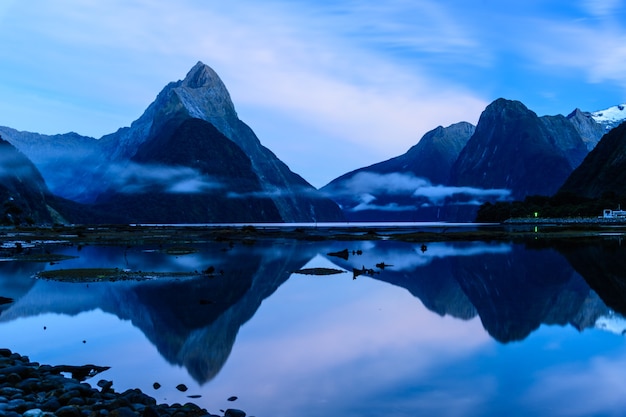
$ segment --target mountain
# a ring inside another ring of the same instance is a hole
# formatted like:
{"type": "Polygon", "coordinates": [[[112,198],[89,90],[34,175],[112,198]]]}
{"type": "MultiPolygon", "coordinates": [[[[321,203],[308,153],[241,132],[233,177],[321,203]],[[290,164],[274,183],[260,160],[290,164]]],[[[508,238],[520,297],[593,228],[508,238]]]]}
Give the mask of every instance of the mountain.
{"type": "Polygon", "coordinates": [[[567,118],[577,131],[581,137],[586,146],[588,151],[591,151],[597,144],[603,135],[606,133],[607,127],[596,121],[590,112],[584,112],[577,108],[573,112],[568,115],[567,118]]]}
{"type": "Polygon", "coordinates": [[[404,155],[347,173],[335,179],[321,189],[343,208],[346,218],[352,221],[470,221],[475,218],[477,207],[486,201],[493,202],[511,199],[521,200],[530,195],[553,195],[599,141],[609,125],[597,120],[600,112],[590,113],[576,109],[566,117],[561,115],[540,117],[518,101],[499,99],[491,103],[483,112],[476,127],[466,123],[457,123],[446,128],[440,127],[428,133],[404,155]]]}
{"type": "Polygon", "coordinates": [[[605,133],[616,127],[626,120],[626,104],[621,104],[619,105],[613,106],[607,109],[603,110],[596,111],[591,113],[591,117],[598,123],[604,127],[605,133]]]}
{"type": "Polygon", "coordinates": [[[572,173],[560,189],[560,191],[574,193],[585,197],[596,198],[607,192],[614,192],[617,196],[626,195],[626,121],[607,133],[587,156],[581,164],[572,173]]]}
{"type": "MultiPolygon", "coordinates": [[[[200,119],[210,123],[223,135],[240,148],[250,160],[252,170],[259,179],[262,192],[269,196],[278,210],[281,219],[286,222],[343,221],[343,215],[335,203],[326,198],[300,176],[294,173],[267,148],[263,146],[252,130],[239,119],[226,87],[215,72],[202,62],[198,62],[189,72],[183,80],[170,83],[159,93],[155,101],[149,105],[143,115],[128,128],[123,128],[112,134],[105,136],[100,140],[101,150],[108,160],[116,163],[131,160],[139,151],[142,146],[166,134],[163,132],[176,129],[177,125],[188,119],[200,119]]],[[[112,179],[104,173],[90,188],[96,194],[103,183],[109,189],[112,179]]]]}
{"type": "Polygon", "coordinates": [[[553,249],[532,250],[521,245],[513,245],[511,252],[505,255],[499,254],[487,254],[481,257],[459,257],[454,260],[453,274],[466,295],[476,309],[483,325],[492,337],[503,343],[525,339],[542,324],[571,325],[580,330],[593,326],[599,317],[608,313],[607,309],[594,292],[590,290],[583,278],[574,271],[565,258],[553,249]]]}
{"type": "Polygon", "coordinates": [[[264,192],[259,178],[252,168],[252,162],[241,149],[221,133],[210,123],[201,119],[189,118],[170,127],[165,126],[148,142],[141,144],[129,162],[119,167],[118,183],[114,185],[110,191],[99,196],[96,205],[105,211],[118,213],[117,223],[192,223],[215,222],[281,222],[281,216],[275,204],[264,192]]]}
{"type": "Polygon", "coordinates": [[[103,163],[98,147],[98,143],[96,139],[72,132],[64,134],[50,135],[44,135],[36,133],[20,131],[7,127],[0,126],[0,135],[14,146],[33,162],[45,180],[48,187],[53,194],[71,200],[84,201],[83,197],[86,191],[85,186],[85,178],[90,175],[90,168],[103,163]]]}
{"type": "Polygon", "coordinates": [[[460,122],[445,128],[441,126],[426,133],[417,144],[412,147],[404,154],[376,164],[349,172],[335,179],[324,187],[332,188],[349,180],[359,173],[368,172],[379,174],[386,174],[402,172],[426,179],[433,183],[440,184],[447,184],[449,180],[450,169],[461,151],[475,130],[474,126],[466,122],[460,122]]]}
{"type": "MultiPolygon", "coordinates": [[[[222,273],[211,278],[203,277],[93,283],[89,285],[70,285],[52,280],[23,279],[41,271],[41,267],[29,262],[5,263],[0,278],[0,294],[13,297],[16,301],[0,309],[0,322],[9,322],[22,317],[31,317],[49,313],[75,316],[80,313],[99,310],[130,322],[143,333],[169,363],[183,367],[201,385],[216,376],[228,358],[240,329],[256,312],[264,301],[274,293],[290,276],[323,249],[319,243],[303,245],[295,242],[283,242],[278,250],[274,242],[257,242],[254,249],[241,245],[225,250],[204,250],[198,254],[186,255],[189,264],[163,259],[155,263],[161,268],[174,265],[175,270],[187,271],[185,265],[201,264],[214,267],[222,273]]],[[[80,256],[89,264],[108,262],[115,267],[119,261],[118,250],[98,245],[81,249],[80,256]]],[[[144,251],[129,249],[129,254],[143,270],[153,264],[155,257],[146,257],[144,251]]]]}
{"type": "Polygon", "coordinates": [[[622,315],[626,315],[626,248],[622,244],[621,239],[604,239],[591,241],[568,240],[564,242],[555,242],[556,249],[564,255],[579,274],[586,280],[589,285],[602,299],[608,307],[622,315]]]}
{"type": "Polygon", "coordinates": [[[424,135],[419,142],[402,155],[382,162],[347,173],[335,179],[320,189],[341,206],[347,218],[352,221],[393,220],[429,220],[436,217],[436,210],[427,196],[420,195],[416,191],[421,188],[432,189],[433,184],[448,184],[451,167],[475,130],[474,126],[466,122],[460,122],[444,128],[440,126],[424,135]]]}
{"type": "Polygon", "coordinates": [[[98,140],[73,133],[50,136],[4,128],[0,130],[40,168],[54,194],[85,205],[81,207],[64,200],[63,205],[74,221],[90,223],[140,221],[180,223],[184,222],[276,221],[291,222],[341,221],[345,218],[337,205],[292,171],[267,148],[263,146],[252,130],[239,119],[227,89],[216,73],[202,62],[198,62],[183,80],[169,83],[134,123],[98,140]]]}
{"type": "Polygon", "coordinates": [[[520,102],[502,99],[498,99],[489,105],[481,115],[474,134],[460,154],[451,171],[451,183],[458,186],[469,186],[490,189],[511,189],[512,197],[520,200],[529,195],[553,195],[587,154],[587,148],[574,126],[563,115],[539,117],[520,102]]]}
{"type": "Polygon", "coordinates": [[[0,137],[0,205],[0,224],[9,225],[18,225],[24,223],[51,223],[60,216],[49,205],[49,200],[54,198],[48,189],[40,173],[32,162],[12,145],[0,137]]]}
{"type": "MultiPolygon", "coordinates": [[[[484,328],[495,340],[506,343],[525,339],[543,324],[571,325],[580,330],[593,327],[599,318],[609,314],[609,310],[598,295],[590,289],[584,278],[576,272],[561,253],[551,248],[526,246],[522,244],[475,242],[430,242],[426,251],[422,252],[418,248],[398,242],[380,240],[375,242],[354,243],[352,249],[361,248],[362,255],[348,256],[348,260],[333,256],[328,259],[343,269],[351,270],[374,265],[384,259],[388,267],[375,269],[371,278],[404,288],[421,301],[426,308],[442,316],[448,315],[463,320],[479,317],[484,328]]],[[[342,243],[334,243],[334,250],[339,249],[342,243]]],[[[361,275],[356,279],[369,279],[361,275]]]]}

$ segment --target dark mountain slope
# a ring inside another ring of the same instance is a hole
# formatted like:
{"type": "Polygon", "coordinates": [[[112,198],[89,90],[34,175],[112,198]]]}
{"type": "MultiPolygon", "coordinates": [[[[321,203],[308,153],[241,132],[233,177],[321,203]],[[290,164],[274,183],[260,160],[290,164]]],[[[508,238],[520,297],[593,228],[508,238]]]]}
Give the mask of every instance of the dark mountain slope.
{"type": "Polygon", "coordinates": [[[48,199],[52,197],[41,175],[32,162],[12,145],[0,137],[0,205],[0,224],[40,223],[52,223],[53,219],[52,215],[53,211],[48,205],[48,199]]]}
{"type": "Polygon", "coordinates": [[[250,160],[252,168],[260,180],[263,190],[270,195],[280,213],[282,220],[287,222],[335,221],[344,219],[341,210],[331,200],[327,199],[301,177],[293,172],[268,149],[262,145],[252,130],[239,119],[227,89],[214,71],[199,61],[189,72],[184,80],[168,84],[159,94],[156,99],[146,110],[143,115],[128,128],[121,129],[116,132],[101,139],[102,151],[113,161],[121,161],[133,158],[142,144],[149,142],[161,135],[161,129],[167,129],[174,122],[192,118],[202,119],[214,125],[220,132],[243,150],[250,160]]]}
{"type": "Polygon", "coordinates": [[[92,167],[102,164],[102,157],[98,151],[98,141],[93,138],[71,133],[52,135],[44,135],[36,133],[20,131],[6,127],[0,126],[0,135],[14,146],[28,158],[37,168],[45,180],[48,187],[53,194],[64,198],[82,201],[82,197],[86,190],[85,186],[86,178],[90,178],[92,167]]]}
{"type": "Polygon", "coordinates": [[[626,314],[626,248],[622,245],[620,240],[603,240],[581,242],[577,241],[557,242],[556,247],[568,260],[575,269],[588,283],[591,288],[600,296],[607,306],[622,315],[626,314]]]}
{"type": "Polygon", "coordinates": [[[600,141],[562,186],[560,191],[569,192],[583,196],[593,198],[599,197],[606,192],[613,192],[619,195],[626,195],[626,121],[605,135],[600,141]]]}
{"type": "Polygon", "coordinates": [[[119,213],[123,222],[156,223],[256,222],[263,221],[281,221],[281,216],[272,200],[265,195],[260,180],[252,168],[251,161],[240,148],[217,130],[211,123],[196,118],[188,118],[179,123],[172,119],[170,125],[163,126],[156,135],[139,147],[129,163],[120,167],[120,175],[111,191],[100,196],[96,205],[99,209],[119,213]]]}
{"type": "Polygon", "coordinates": [[[586,147],[574,127],[562,116],[540,118],[518,101],[499,99],[489,105],[482,114],[474,134],[460,154],[451,171],[451,183],[460,186],[470,186],[484,188],[503,188],[511,190],[513,198],[522,199],[528,195],[553,195],[586,154],[586,147]]]}

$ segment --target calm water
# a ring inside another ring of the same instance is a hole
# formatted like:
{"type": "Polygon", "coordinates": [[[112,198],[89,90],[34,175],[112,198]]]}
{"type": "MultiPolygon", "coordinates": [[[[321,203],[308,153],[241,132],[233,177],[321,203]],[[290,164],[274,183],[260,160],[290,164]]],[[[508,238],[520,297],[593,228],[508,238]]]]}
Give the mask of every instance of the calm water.
{"type": "Polygon", "coordinates": [[[219,243],[196,246],[197,254],[170,256],[154,247],[58,247],[53,251],[79,257],[56,264],[0,262],[0,295],[16,299],[14,303],[0,307],[0,347],[7,347],[45,364],[104,364],[112,368],[90,381],[93,385],[101,378],[112,380],[117,391],[138,387],[161,402],[194,402],[217,414],[219,409],[240,408],[255,416],[494,416],[498,415],[611,416],[626,414],[626,322],[618,312],[625,313],[626,253],[619,240],[600,240],[596,242],[545,247],[504,243],[443,243],[411,244],[388,241],[319,243],[276,241],[250,245],[219,243]],[[82,284],[35,280],[31,275],[45,268],[116,267],[139,271],[201,271],[212,265],[217,272],[214,278],[82,284]],[[315,267],[341,269],[343,273],[325,276],[304,275],[292,272],[315,267]],[[355,276],[352,269],[372,269],[374,273],[355,276]],[[347,259],[327,254],[348,249],[347,259]],[[182,382],[190,388],[183,394],[174,388],[182,382]]]}

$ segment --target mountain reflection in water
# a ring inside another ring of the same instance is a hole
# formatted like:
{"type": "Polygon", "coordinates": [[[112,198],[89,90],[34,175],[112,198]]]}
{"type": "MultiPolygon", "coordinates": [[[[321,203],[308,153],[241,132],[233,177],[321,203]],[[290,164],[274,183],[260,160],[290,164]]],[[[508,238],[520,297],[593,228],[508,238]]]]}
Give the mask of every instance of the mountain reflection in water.
{"type": "MultiPolygon", "coordinates": [[[[352,270],[371,269],[372,273],[356,276],[353,285],[361,285],[365,279],[405,289],[433,313],[466,321],[478,318],[489,335],[500,343],[524,340],[542,325],[570,325],[579,331],[596,326],[599,319],[612,316],[612,308],[623,314],[626,310],[626,250],[616,241],[557,244],[541,248],[519,243],[464,242],[415,244],[382,240],[378,241],[322,242],[280,241],[231,246],[221,243],[199,245],[196,253],[176,256],[168,255],[154,248],[86,247],[79,251],[72,247],[59,247],[56,251],[80,256],[57,265],[11,262],[0,262],[0,295],[13,298],[13,303],[0,306],[0,335],[2,324],[49,313],[73,316],[98,309],[130,322],[141,331],[167,362],[184,367],[194,380],[203,385],[215,378],[228,360],[241,327],[253,318],[264,301],[270,298],[288,279],[316,280],[322,277],[297,275],[292,273],[321,259],[328,265],[343,269],[347,273],[324,279],[352,280],[352,270]],[[87,266],[127,268],[138,271],[200,271],[212,265],[215,275],[185,279],[100,283],[67,283],[31,279],[32,275],[41,269],[78,268],[87,266]],[[348,249],[348,259],[327,254],[348,249]]],[[[295,320],[295,315],[284,314],[282,320],[295,320]]]]}
{"type": "Polygon", "coordinates": [[[373,265],[383,259],[394,266],[375,274],[374,278],[405,288],[422,301],[427,308],[441,315],[448,314],[461,319],[469,319],[478,314],[485,328],[493,338],[503,343],[523,339],[542,324],[570,324],[580,330],[594,325],[598,317],[608,314],[608,309],[586,282],[568,263],[566,259],[553,249],[534,250],[520,244],[474,242],[457,244],[445,243],[432,243],[422,252],[420,244],[412,247],[397,242],[381,241],[366,243],[361,249],[364,255],[336,263],[346,268],[361,268],[365,265],[373,265]]]}

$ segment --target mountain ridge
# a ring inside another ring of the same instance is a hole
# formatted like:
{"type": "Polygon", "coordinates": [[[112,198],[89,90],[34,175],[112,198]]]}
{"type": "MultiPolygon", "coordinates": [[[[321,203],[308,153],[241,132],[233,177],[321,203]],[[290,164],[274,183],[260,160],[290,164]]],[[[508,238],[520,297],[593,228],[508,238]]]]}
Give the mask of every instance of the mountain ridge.
{"type": "Polygon", "coordinates": [[[572,173],[562,186],[559,191],[572,193],[591,198],[601,197],[603,193],[611,192],[619,196],[626,196],[626,122],[623,123],[609,131],[586,157],[582,163],[572,173]]]}
{"type": "Polygon", "coordinates": [[[345,174],[335,179],[320,189],[336,201],[344,211],[347,218],[354,221],[366,221],[379,220],[381,216],[398,221],[422,219],[431,219],[438,214],[433,212],[431,200],[427,195],[419,195],[418,189],[433,191],[433,184],[447,184],[449,180],[450,168],[475,130],[475,126],[466,122],[459,122],[444,128],[440,126],[428,132],[404,154],[345,174]]]}
{"type": "Polygon", "coordinates": [[[491,103],[481,115],[474,134],[460,154],[452,169],[452,183],[461,186],[474,186],[484,188],[503,188],[511,190],[513,199],[522,199],[528,195],[552,195],[583,158],[586,153],[586,147],[580,136],[572,124],[563,116],[545,116],[541,118],[518,101],[499,98],[491,103]]]}
{"type": "Polygon", "coordinates": [[[227,89],[217,74],[205,64],[198,62],[187,74],[183,80],[170,83],[159,93],[155,101],[149,105],[143,115],[127,128],[102,138],[103,150],[114,160],[133,158],[140,145],[151,140],[165,124],[192,118],[196,118],[207,121],[217,128],[223,135],[242,149],[250,159],[253,170],[261,181],[262,189],[272,200],[278,209],[282,220],[288,222],[342,221],[344,216],[334,202],[324,196],[299,175],[292,172],[286,164],[279,160],[271,150],[263,146],[250,127],[239,119],[227,89]]]}
{"type": "Polygon", "coordinates": [[[52,223],[53,219],[59,217],[57,212],[50,205],[53,196],[48,189],[42,176],[33,163],[15,147],[0,136],[0,205],[0,224],[9,225],[52,223]]]}
{"type": "MultiPolygon", "coordinates": [[[[241,219],[248,222],[259,221],[308,222],[345,220],[337,205],[318,191],[299,175],[295,173],[270,150],[263,145],[249,126],[239,119],[227,89],[215,71],[200,61],[191,68],[183,80],[168,83],[138,119],[131,124],[103,137],[98,140],[73,134],[58,137],[73,145],[68,147],[69,152],[64,154],[62,145],[50,136],[11,131],[11,139],[27,150],[32,158],[41,157],[40,165],[44,166],[44,173],[53,186],[54,194],[88,205],[90,214],[80,219],[92,219],[96,222],[130,218],[123,210],[133,207],[141,207],[140,203],[121,198],[128,203],[119,208],[107,204],[104,212],[102,205],[120,183],[120,175],[127,177],[123,170],[134,164],[152,162],[132,160],[142,147],[175,131],[188,120],[202,120],[213,126],[228,140],[245,154],[251,164],[241,172],[255,176],[259,184],[254,189],[233,187],[231,193],[220,196],[225,207],[238,200],[236,206],[243,208],[248,202],[250,214],[241,219]],[[26,143],[29,138],[37,142],[44,152],[26,143]],[[62,155],[60,160],[51,154],[62,155]]],[[[212,205],[212,210],[204,210],[208,217],[202,218],[197,211],[193,218],[198,222],[232,221],[232,214],[207,201],[217,198],[205,189],[186,192],[190,204],[200,200],[190,194],[204,194],[205,209],[212,205]]],[[[165,153],[175,154],[179,145],[196,146],[181,139],[180,143],[164,142],[168,147],[165,153]]],[[[158,211],[168,214],[168,219],[174,219],[175,213],[168,212],[165,201],[156,198],[152,203],[164,205],[158,211]]],[[[225,164],[215,164],[235,177],[240,176],[225,164]]],[[[139,193],[134,196],[139,200],[147,195],[139,193]]],[[[183,167],[167,167],[169,172],[183,167]]],[[[233,148],[222,141],[224,148],[233,148]]],[[[204,135],[194,135],[199,141],[204,135]]],[[[150,173],[145,169],[137,173],[150,173]]],[[[231,185],[239,184],[230,180],[231,185]]]]}
{"type": "MultiPolygon", "coordinates": [[[[520,199],[533,194],[550,195],[557,191],[567,178],[617,121],[626,119],[624,104],[593,112],[584,112],[577,108],[567,116],[538,116],[520,102],[498,98],[485,109],[477,126],[462,122],[429,131],[404,154],[341,175],[318,191],[299,175],[295,173],[269,149],[263,146],[250,127],[240,120],[227,88],[213,69],[198,60],[182,80],[168,83],[137,120],[115,132],[96,139],[72,133],[49,136],[0,127],[0,132],[36,164],[54,195],[89,205],[94,221],[103,213],[101,205],[113,194],[123,195],[116,189],[125,168],[158,162],[135,157],[141,148],[170,134],[189,120],[204,120],[244,152],[251,163],[240,171],[255,176],[260,184],[253,189],[234,189],[224,197],[259,202],[264,198],[271,200],[278,213],[277,221],[302,222],[356,220],[471,220],[477,206],[484,202],[511,198],[520,199]]],[[[165,153],[175,154],[177,144],[167,140],[165,153]]],[[[224,164],[218,165],[232,176],[238,174],[224,164]]],[[[274,215],[267,217],[261,215],[258,220],[277,219],[274,215]]],[[[262,213],[274,212],[268,205],[262,213]]],[[[181,166],[170,167],[167,172],[173,172],[181,166]]]]}

